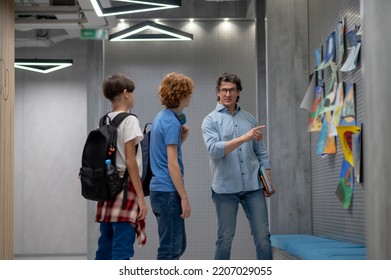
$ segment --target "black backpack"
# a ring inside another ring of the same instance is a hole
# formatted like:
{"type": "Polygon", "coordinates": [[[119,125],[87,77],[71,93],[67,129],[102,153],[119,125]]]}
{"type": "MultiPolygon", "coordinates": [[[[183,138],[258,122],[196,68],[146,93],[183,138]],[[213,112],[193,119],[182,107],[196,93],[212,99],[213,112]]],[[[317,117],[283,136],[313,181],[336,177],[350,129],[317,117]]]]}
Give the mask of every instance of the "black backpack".
{"type": "Polygon", "coordinates": [[[122,112],[117,115],[112,121],[107,114],[100,119],[99,128],[92,130],[89,134],[85,143],[82,155],[82,166],[80,169],[79,175],[81,182],[81,191],[84,198],[95,201],[104,201],[111,200],[123,190],[124,190],[123,209],[127,200],[127,191],[128,171],[126,170],[123,178],[120,178],[116,171],[114,176],[107,176],[105,160],[110,159],[113,166],[116,167],[117,137],[117,128],[124,119],[130,115],[130,113],[122,112]]]}
{"type": "MultiPolygon", "coordinates": [[[[130,115],[137,116],[133,114],[124,112],[118,114],[112,121],[107,114],[100,119],[99,128],[91,131],[88,136],[83,150],[82,159],[82,166],[80,169],[79,176],[81,180],[82,192],[82,196],[89,200],[100,201],[104,201],[111,200],[124,189],[123,203],[122,208],[124,208],[127,201],[127,186],[128,170],[126,170],[123,178],[119,178],[118,174],[107,176],[105,163],[106,159],[110,159],[114,167],[116,166],[116,160],[117,128],[124,119],[130,115]]],[[[143,164],[142,184],[144,196],[149,196],[149,185],[152,175],[149,158],[149,149],[150,131],[147,132],[147,127],[152,123],[147,123],[144,128],[144,139],[141,141],[143,164]]],[[[138,149],[138,144],[136,148],[136,154],[138,149]]]]}

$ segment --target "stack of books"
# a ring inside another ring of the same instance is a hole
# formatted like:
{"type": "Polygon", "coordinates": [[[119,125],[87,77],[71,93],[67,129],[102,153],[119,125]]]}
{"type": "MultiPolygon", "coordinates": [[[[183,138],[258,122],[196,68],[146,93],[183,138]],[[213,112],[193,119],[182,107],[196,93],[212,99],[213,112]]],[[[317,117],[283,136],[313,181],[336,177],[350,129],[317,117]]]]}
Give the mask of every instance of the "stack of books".
{"type": "Polygon", "coordinates": [[[264,189],[265,193],[270,193],[272,191],[272,187],[269,179],[263,166],[262,165],[259,169],[259,176],[264,189]]]}

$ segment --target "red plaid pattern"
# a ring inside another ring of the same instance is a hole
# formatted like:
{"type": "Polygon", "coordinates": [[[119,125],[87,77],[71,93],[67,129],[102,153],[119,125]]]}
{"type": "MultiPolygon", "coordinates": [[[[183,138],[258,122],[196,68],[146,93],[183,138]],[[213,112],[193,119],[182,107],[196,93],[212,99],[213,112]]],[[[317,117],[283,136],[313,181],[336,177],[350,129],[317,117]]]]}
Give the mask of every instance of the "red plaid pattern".
{"type": "Polygon", "coordinates": [[[108,201],[97,202],[97,207],[95,219],[96,222],[129,222],[135,227],[137,239],[140,247],[144,246],[147,240],[145,226],[145,220],[138,220],[139,209],[134,188],[132,184],[128,181],[128,196],[126,205],[125,209],[122,209],[123,197],[123,192],[118,194],[115,199],[108,201]]]}

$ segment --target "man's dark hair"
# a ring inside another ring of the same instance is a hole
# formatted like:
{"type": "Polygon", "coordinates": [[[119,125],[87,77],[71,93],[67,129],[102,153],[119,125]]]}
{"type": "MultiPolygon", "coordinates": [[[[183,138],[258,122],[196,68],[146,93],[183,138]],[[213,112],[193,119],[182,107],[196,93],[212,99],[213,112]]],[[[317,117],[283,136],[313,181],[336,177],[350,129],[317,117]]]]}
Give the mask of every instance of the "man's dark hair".
{"type": "Polygon", "coordinates": [[[218,92],[220,88],[221,83],[224,82],[236,83],[236,88],[240,91],[242,91],[241,80],[236,74],[227,73],[223,73],[223,74],[219,76],[217,80],[216,91],[218,92]]]}
{"type": "MultiPolygon", "coordinates": [[[[236,87],[240,93],[242,90],[241,79],[235,74],[233,74],[225,72],[226,73],[224,73],[218,77],[216,87],[216,92],[219,92],[220,88],[222,82],[228,82],[236,84],[236,87]]],[[[239,100],[240,96],[238,96],[236,102],[236,104],[239,100]]],[[[220,101],[220,97],[218,95],[217,100],[218,101],[220,101]]]]}

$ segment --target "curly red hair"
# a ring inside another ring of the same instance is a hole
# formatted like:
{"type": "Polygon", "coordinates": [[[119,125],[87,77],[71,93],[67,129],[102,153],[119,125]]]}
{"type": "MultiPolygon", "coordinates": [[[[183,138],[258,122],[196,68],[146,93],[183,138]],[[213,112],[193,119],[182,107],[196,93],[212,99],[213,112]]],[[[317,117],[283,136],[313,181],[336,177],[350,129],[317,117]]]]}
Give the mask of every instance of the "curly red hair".
{"type": "Polygon", "coordinates": [[[161,102],[167,109],[171,109],[176,108],[179,106],[181,100],[193,93],[194,85],[193,80],[189,77],[185,75],[173,72],[166,75],[161,82],[159,89],[159,94],[161,102]]]}

